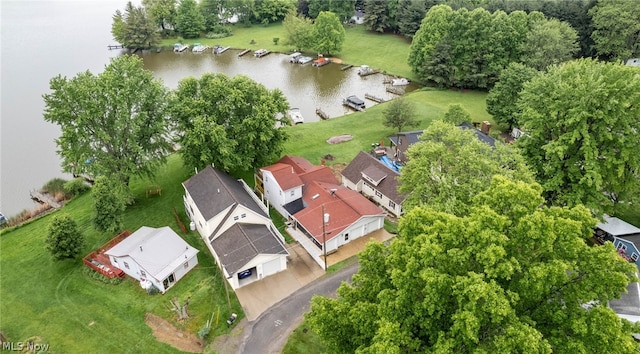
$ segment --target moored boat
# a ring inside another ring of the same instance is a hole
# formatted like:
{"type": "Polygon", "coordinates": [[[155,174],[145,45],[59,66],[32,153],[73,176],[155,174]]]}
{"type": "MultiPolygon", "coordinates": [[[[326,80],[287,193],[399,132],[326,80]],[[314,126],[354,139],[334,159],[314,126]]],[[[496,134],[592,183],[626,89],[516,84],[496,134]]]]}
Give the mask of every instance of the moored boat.
{"type": "Polygon", "coordinates": [[[254,56],[259,58],[267,55],[271,52],[265,49],[259,49],[254,52],[254,56]]]}
{"type": "Polygon", "coordinates": [[[362,111],[366,108],[365,103],[365,102],[356,96],[352,95],[343,100],[343,105],[347,106],[357,111],[362,111]]]}
{"type": "Polygon", "coordinates": [[[221,54],[230,49],[230,46],[223,47],[219,45],[215,45],[213,48],[213,54],[221,54]]]}
{"type": "Polygon", "coordinates": [[[392,80],[392,85],[395,86],[404,86],[409,84],[409,80],[405,78],[397,78],[392,80]]]}
{"type": "Polygon", "coordinates": [[[303,56],[297,59],[299,60],[297,62],[300,64],[305,64],[310,62],[313,61],[313,58],[307,56],[303,56]]]}
{"type": "Polygon", "coordinates": [[[294,125],[304,123],[304,119],[299,109],[300,108],[291,108],[288,112],[287,110],[286,116],[291,120],[294,125]]]}
{"type": "Polygon", "coordinates": [[[178,43],[176,43],[175,42],[173,51],[176,52],[182,52],[186,51],[189,47],[189,46],[184,44],[178,43]]]}

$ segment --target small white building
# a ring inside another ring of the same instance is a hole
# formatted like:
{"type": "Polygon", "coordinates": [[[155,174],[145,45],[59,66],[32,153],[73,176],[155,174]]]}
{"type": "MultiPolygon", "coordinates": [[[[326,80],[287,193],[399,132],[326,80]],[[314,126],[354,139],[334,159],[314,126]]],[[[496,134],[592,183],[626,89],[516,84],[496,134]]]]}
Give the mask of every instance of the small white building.
{"type": "Polygon", "coordinates": [[[154,228],[144,226],[105,252],[112,265],[122,270],[128,275],[142,283],[149,282],[164,293],[186,274],[198,264],[197,256],[198,250],[188,244],[169,227],[154,228]]]}

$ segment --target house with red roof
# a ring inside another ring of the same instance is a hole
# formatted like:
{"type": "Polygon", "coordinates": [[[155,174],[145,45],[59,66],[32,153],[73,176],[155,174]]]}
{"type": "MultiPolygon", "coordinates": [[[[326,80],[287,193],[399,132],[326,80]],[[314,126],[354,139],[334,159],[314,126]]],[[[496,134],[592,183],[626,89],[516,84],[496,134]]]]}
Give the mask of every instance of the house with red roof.
{"type": "Polygon", "coordinates": [[[329,168],[325,166],[315,166],[304,158],[293,156],[285,156],[274,164],[261,168],[256,178],[256,189],[262,198],[282,214],[288,221],[292,235],[320,265],[324,265],[323,254],[333,252],[346,243],[382,228],[384,224],[384,211],[359,193],[340,184],[329,168]]]}

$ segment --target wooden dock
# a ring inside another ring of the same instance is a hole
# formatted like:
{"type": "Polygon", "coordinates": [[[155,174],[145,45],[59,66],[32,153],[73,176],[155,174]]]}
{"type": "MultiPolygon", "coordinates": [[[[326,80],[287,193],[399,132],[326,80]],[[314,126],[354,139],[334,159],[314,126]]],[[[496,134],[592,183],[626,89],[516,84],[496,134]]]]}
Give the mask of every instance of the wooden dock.
{"type": "Polygon", "coordinates": [[[44,194],[38,191],[35,191],[35,190],[30,192],[31,199],[32,199],[39,203],[43,204],[47,204],[53,208],[58,209],[62,207],[62,205],[57,202],[53,197],[48,194],[44,194]]]}
{"type": "Polygon", "coordinates": [[[324,112],[319,108],[316,108],[316,113],[321,119],[326,120],[330,118],[329,115],[324,112]]]}
{"type": "Polygon", "coordinates": [[[246,49],[242,51],[238,54],[238,57],[242,57],[243,56],[251,51],[251,49],[246,49]]]}
{"type": "Polygon", "coordinates": [[[386,90],[388,92],[397,95],[403,95],[404,93],[404,89],[393,87],[387,87],[386,90]]]}
{"type": "Polygon", "coordinates": [[[365,94],[365,98],[378,103],[382,103],[386,101],[385,99],[379,97],[366,93],[365,94]]]}
{"type": "Polygon", "coordinates": [[[124,49],[124,46],[122,45],[109,45],[107,46],[109,50],[120,49],[124,49]]]}
{"type": "Polygon", "coordinates": [[[350,64],[348,65],[342,66],[341,69],[342,71],[347,70],[353,67],[354,66],[350,64]]]}

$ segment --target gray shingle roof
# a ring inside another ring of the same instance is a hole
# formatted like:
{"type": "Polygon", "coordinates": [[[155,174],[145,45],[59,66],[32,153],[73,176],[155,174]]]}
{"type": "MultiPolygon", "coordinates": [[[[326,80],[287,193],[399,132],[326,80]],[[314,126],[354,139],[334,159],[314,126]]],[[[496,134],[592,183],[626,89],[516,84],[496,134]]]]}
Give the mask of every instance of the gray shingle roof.
{"type": "Polygon", "coordinates": [[[230,206],[237,204],[243,205],[262,216],[268,216],[252,197],[248,193],[240,182],[227,174],[212,167],[208,166],[182,184],[192,198],[205,219],[209,220],[230,206]]]}
{"type": "Polygon", "coordinates": [[[495,147],[496,141],[494,138],[484,133],[478,129],[476,128],[471,124],[467,122],[464,122],[459,125],[460,129],[467,130],[472,130],[475,134],[478,139],[483,142],[493,147],[495,147]]]}
{"type": "Polygon", "coordinates": [[[211,245],[218,256],[222,265],[230,275],[242,270],[244,266],[257,256],[261,254],[288,254],[284,246],[279,240],[277,236],[273,234],[269,228],[261,224],[253,224],[237,223],[229,228],[212,242],[211,245]]]}
{"type": "Polygon", "coordinates": [[[386,175],[387,177],[381,180],[375,188],[391,200],[400,205],[406,197],[398,192],[398,183],[397,178],[399,174],[389,168],[376,158],[365,152],[361,151],[349,164],[342,172],[342,176],[354,183],[356,183],[362,179],[362,174],[365,170],[367,174],[373,174],[376,176],[386,175]],[[377,173],[371,172],[377,169],[377,173]]]}

